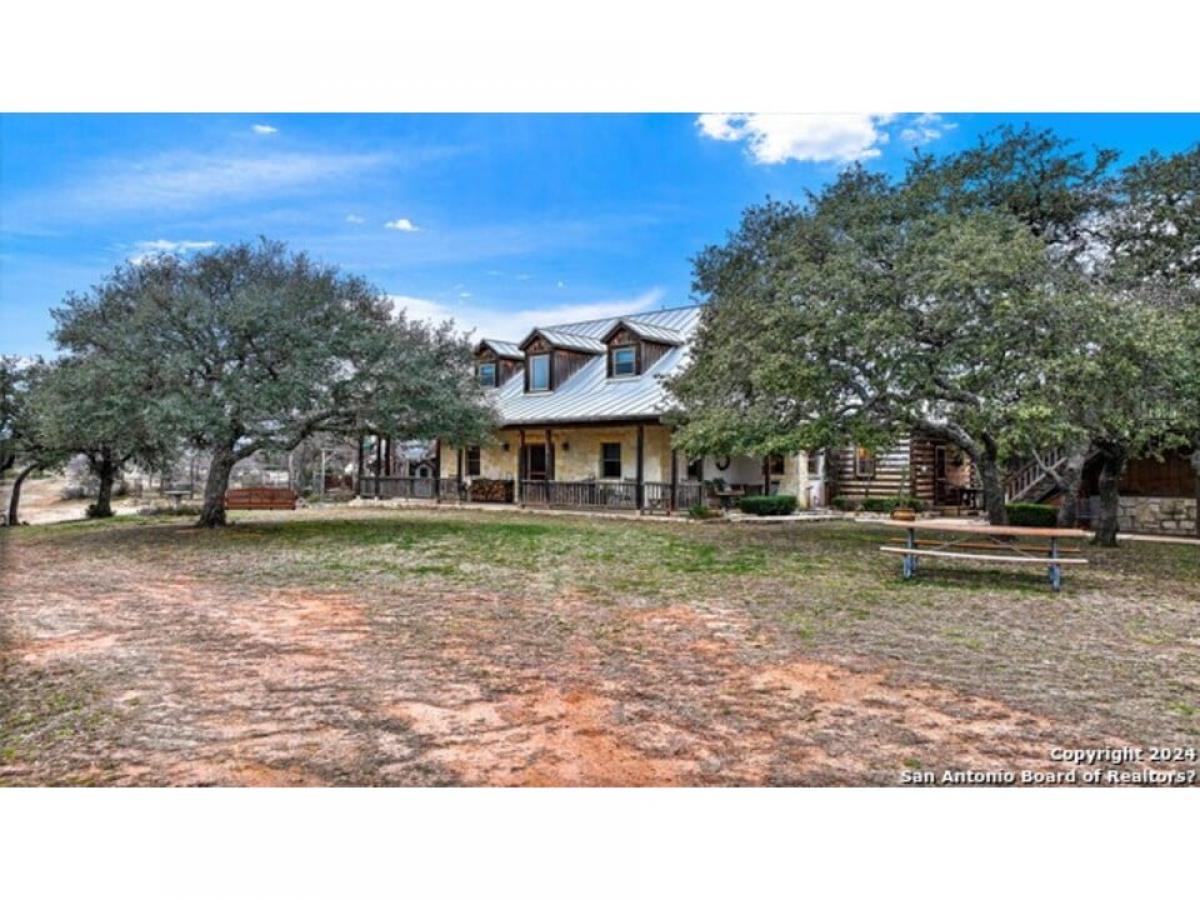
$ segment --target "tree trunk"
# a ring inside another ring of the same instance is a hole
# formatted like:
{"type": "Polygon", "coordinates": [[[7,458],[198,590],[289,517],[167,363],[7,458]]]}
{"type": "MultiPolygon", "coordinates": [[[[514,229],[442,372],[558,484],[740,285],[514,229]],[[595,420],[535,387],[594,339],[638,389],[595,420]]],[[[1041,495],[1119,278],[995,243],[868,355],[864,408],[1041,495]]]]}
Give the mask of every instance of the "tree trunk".
{"type": "Polygon", "coordinates": [[[20,471],[15,477],[11,491],[9,502],[9,506],[7,523],[10,527],[19,524],[18,518],[20,495],[23,483],[27,476],[39,467],[35,464],[30,464],[20,471]]]}
{"type": "Polygon", "coordinates": [[[1099,482],[1100,513],[1095,528],[1095,535],[1092,543],[1100,546],[1113,547],[1117,546],[1119,499],[1119,482],[1125,467],[1125,454],[1113,451],[1103,451],[1099,482]]]}
{"type": "Polygon", "coordinates": [[[1062,503],[1058,510],[1057,523],[1059,527],[1075,527],[1078,523],[1079,492],[1084,467],[1088,454],[1088,448],[1084,447],[1070,452],[1060,474],[1055,477],[1055,484],[1062,494],[1062,503]]]}
{"type": "Polygon", "coordinates": [[[117,470],[117,467],[108,451],[103,451],[99,459],[91,468],[99,481],[98,497],[90,514],[91,518],[104,518],[113,516],[111,501],[113,487],[117,470]]]}
{"type": "Polygon", "coordinates": [[[985,508],[990,525],[1008,525],[1005,501],[1005,489],[994,445],[989,441],[985,445],[977,461],[984,497],[985,508]]]}
{"type": "Polygon", "coordinates": [[[1200,539],[1200,445],[1192,453],[1190,458],[1195,476],[1194,483],[1194,497],[1196,502],[1195,519],[1195,534],[1200,539]]]}
{"type": "Polygon", "coordinates": [[[224,527],[227,523],[224,499],[232,469],[237,461],[231,447],[221,446],[213,449],[205,486],[203,508],[199,519],[196,524],[199,527],[224,527]]]}

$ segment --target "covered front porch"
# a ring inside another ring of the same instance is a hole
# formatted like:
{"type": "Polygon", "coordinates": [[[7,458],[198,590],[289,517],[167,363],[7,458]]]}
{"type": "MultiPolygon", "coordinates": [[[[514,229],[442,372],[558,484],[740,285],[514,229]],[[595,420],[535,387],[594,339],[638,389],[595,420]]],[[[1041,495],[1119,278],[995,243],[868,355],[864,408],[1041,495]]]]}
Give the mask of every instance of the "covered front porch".
{"type": "Polygon", "coordinates": [[[711,507],[732,505],[741,496],[768,493],[795,493],[804,507],[808,506],[807,469],[804,455],[768,458],[736,457],[691,459],[671,446],[671,430],[656,420],[506,428],[498,432],[493,443],[481,447],[439,448],[440,498],[514,503],[519,506],[671,514],[700,505],[711,507]]]}

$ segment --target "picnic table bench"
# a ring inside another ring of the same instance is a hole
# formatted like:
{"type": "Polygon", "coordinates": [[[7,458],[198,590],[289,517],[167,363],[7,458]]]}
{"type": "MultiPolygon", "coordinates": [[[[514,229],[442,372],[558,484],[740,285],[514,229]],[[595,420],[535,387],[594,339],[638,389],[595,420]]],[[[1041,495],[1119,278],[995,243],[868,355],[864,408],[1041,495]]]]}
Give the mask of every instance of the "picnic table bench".
{"type": "Polygon", "coordinates": [[[919,521],[885,521],[878,524],[906,530],[906,539],[890,541],[889,545],[878,548],[883,552],[902,555],[903,559],[903,578],[910,579],[917,573],[919,558],[926,557],[1006,564],[1046,566],[1053,591],[1061,590],[1063,565],[1085,565],[1089,560],[1075,555],[1083,552],[1078,547],[1060,547],[1059,541],[1065,539],[1082,539],[1090,536],[1088,532],[1072,528],[1001,526],[932,520],[919,521]],[[919,540],[915,537],[918,531],[944,533],[951,536],[919,540]],[[1041,539],[1039,543],[1017,543],[1020,538],[1041,539]]]}

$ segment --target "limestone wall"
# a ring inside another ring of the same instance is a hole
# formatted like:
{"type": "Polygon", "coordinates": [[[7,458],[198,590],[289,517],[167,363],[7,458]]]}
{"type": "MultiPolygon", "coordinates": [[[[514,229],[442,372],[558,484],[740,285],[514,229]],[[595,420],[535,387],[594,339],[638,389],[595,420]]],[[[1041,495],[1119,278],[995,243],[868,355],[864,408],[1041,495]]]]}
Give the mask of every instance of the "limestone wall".
{"type": "MultiPolygon", "coordinates": [[[[574,481],[601,477],[601,443],[621,443],[622,479],[635,480],[637,472],[637,426],[617,427],[557,428],[550,431],[555,450],[555,480],[574,481]]],[[[481,447],[481,476],[488,478],[515,478],[517,474],[520,439],[519,429],[497,431],[494,443],[481,447]]],[[[670,438],[668,428],[656,425],[646,425],[644,435],[644,481],[670,481],[670,438]]],[[[457,474],[457,449],[444,443],[441,449],[441,470],[443,478],[454,478],[457,474]]],[[[526,429],[526,444],[541,444],[545,442],[545,429],[526,429]]]]}
{"type": "MultiPolygon", "coordinates": [[[[555,428],[550,431],[555,450],[555,479],[562,481],[601,480],[601,444],[610,442],[621,444],[622,479],[633,481],[637,473],[637,426],[606,427],[605,426],[555,428]]],[[[519,429],[509,428],[497,432],[494,442],[481,448],[481,477],[497,479],[515,479],[517,475],[520,438],[519,429]]],[[[648,482],[669,482],[671,475],[670,430],[664,426],[647,424],[644,428],[644,480],[648,482]]],[[[785,455],[784,474],[772,476],[780,493],[794,494],[802,508],[809,506],[809,480],[806,454],[785,455]]],[[[726,471],[718,469],[711,457],[704,460],[704,479],[709,480],[721,477],[728,483],[762,484],[762,460],[754,457],[734,457],[726,471]]],[[[458,457],[456,448],[444,443],[441,447],[441,472],[443,478],[456,478],[458,457]]],[[[545,429],[526,429],[526,444],[542,444],[545,440],[545,429]]],[[[678,452],[678,475],[680,482],[686,479],[687,460],[684,453],[678,452]]]]}
{"type": "Polygon", "coordinates": [[[1119,500],[1119,529],[1124,532],[1184,536],[1195,536],[1197,505],[1195,499],[1172,497],[1130,497],[1122,496],[1119,500]]]}

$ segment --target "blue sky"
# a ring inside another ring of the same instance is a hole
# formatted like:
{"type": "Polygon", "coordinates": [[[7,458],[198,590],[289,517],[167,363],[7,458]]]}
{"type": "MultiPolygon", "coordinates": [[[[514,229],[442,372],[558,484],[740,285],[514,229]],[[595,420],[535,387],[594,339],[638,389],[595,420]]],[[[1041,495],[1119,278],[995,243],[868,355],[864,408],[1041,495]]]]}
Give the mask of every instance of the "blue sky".
{"type": "Polygon", "coordinates": [[[893,116],[549,115],[141,115],[3,115],[0,124],[0,353],[51,353],[49,310],[69,291],[84,289],[125,259],[267,235],[369,278],[417,316],[454,318],[480,335],[517,339],[533,325],[690,303],[690,258],[707,244],[721,241],[746,205],[766,197],[797,198],[857,158],[872,168],[898,172],[916,144],[938,154],[962,147],[1001,122],[1051,126],[1083,147],[1114,146],[1127,163],[1151,148],[1174,152],[1200,140],[1200,115],[1026,115],[902,114],[893,116]]]}

